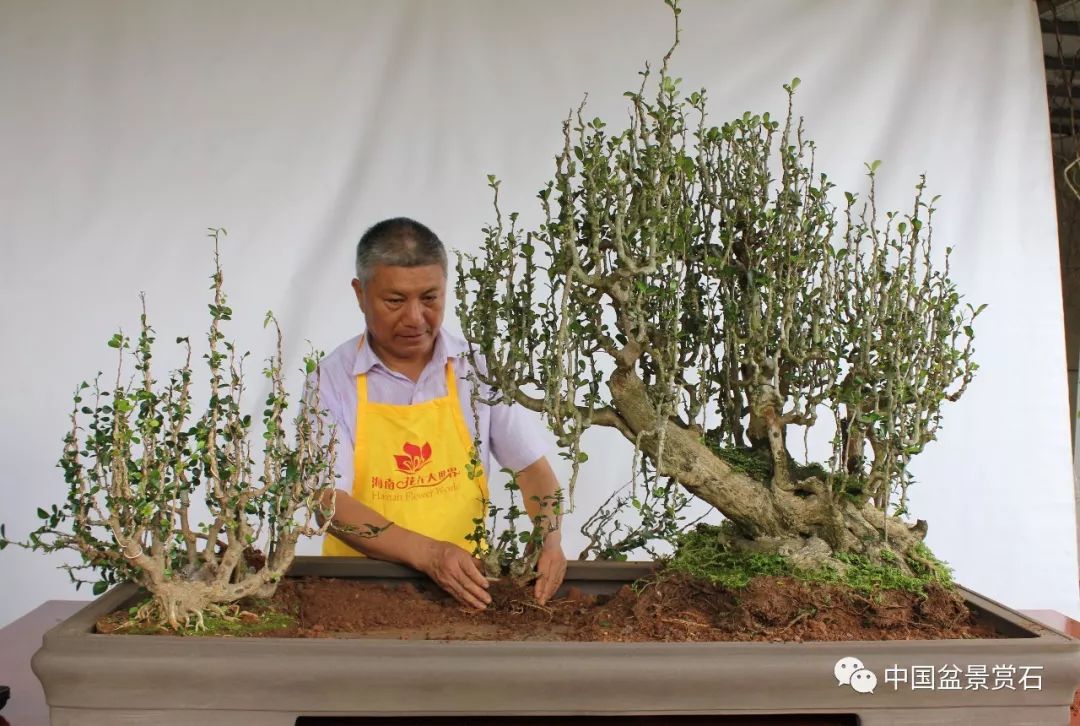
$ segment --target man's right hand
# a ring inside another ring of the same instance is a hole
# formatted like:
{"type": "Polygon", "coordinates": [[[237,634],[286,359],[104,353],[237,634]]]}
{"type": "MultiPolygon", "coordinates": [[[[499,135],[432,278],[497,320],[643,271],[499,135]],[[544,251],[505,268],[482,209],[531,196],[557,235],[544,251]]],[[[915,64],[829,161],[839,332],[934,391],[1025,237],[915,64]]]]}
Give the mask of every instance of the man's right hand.
{"type": "Polygon", "coordinates": [[[474,558],[463,549],[449,542],[432,540],[418,569],[426,574],[444,590],[465,606],[477,609],[485,609],[491,598],[487,591],[488,582],[478,567],[474,558]]]}
{"type": "MultiPolygon", "coordinates": [[[[426,574],[443,589],[464,605],[482,610],[492,600],[487,592],[488,582],[481,572],[475,560],[464,549],[448,542],[435,540],[403,527],[396,525],[343,490],[339,490],[324,497],[323,505],[335,507],[334,523],[368,531],[377,527],[377,536],[352,536],[342,531],[339,536],[348,544],[369,557],[402,563],[426,574]]],[[[321,511],[315,511],[320,525],[324,522],[321,511]]]]}

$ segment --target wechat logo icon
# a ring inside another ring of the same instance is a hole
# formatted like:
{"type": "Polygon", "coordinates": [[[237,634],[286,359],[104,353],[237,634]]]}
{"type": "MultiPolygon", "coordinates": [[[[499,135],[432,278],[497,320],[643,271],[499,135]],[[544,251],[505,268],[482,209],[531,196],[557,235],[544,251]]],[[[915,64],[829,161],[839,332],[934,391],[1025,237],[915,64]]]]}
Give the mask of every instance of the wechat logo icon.
{"type": "Polygon", "coordinates": [[[876,674],[866,668],[859,659],[852,657],[847,657],[839,659],[834,666],[834,675],[839,686],[849,685],[855,692],[873,694],[877,684],[876,674]]]}

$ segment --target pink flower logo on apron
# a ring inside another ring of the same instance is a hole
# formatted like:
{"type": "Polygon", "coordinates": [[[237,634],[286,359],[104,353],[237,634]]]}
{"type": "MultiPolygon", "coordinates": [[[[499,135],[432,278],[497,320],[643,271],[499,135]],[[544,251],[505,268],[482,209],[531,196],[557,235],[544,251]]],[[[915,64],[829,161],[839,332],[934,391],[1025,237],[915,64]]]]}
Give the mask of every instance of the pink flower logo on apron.
{"type": "Polygon", "coordinates": [[[403,446],[404,454],[395,454],[394,458],[396,462],[398,471],[405,474],[415,474],[425,467],[430,462],[432,451],[430,444],[426,442],[421,446],[407,442],[403,446]]]}

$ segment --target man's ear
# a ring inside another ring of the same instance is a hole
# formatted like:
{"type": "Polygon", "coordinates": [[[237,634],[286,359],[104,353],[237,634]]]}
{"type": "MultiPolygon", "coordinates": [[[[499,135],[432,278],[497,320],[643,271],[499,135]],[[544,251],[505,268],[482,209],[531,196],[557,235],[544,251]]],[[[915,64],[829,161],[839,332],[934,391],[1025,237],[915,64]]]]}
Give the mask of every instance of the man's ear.
{"type": "Polygon", "coordinates": [[[354,278],[351,282],[351,285],[353,289],[359,305],[362,312],[366,313],[364,294],[363,286],[359,279],[354,278]]]}

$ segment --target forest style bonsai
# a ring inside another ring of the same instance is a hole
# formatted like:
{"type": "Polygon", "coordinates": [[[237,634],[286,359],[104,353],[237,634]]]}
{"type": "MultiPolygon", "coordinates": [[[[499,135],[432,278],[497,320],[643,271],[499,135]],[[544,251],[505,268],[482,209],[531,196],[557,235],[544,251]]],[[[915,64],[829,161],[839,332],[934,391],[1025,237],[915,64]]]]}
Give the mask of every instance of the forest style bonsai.
{"type": "Polygon", "coordinates": [[[833,184],[815,168],[814,147],[791,109],[798,78],[789,84],[786,117],[749,114],[715,127],[707,121],[705,90],[684,95],[668,64],[680,37],[678,0],[667,0],[675,15],[675,42],[663,59],[655,94],[646,95],[649,67],[630,99],[630,126],[614,132],[600,119],[585,121],[584,104],[563,123],[564,145],[557,156],[554,176],[538,193],[545,220],[533,230],[521,229],[517,212],[504,216],[499,207],[499,181],[489,176],[496,209],[479,257],[459,256],[459,317],[484,381],[500,397],[544,414],[573,467],[569,493],[584,461],[580,437],[591,426],[613,427],[633,444],[641,494],[612,501],[585,525],[591,542],[584,553],[617,558],[653,539],[676,537],[677,485],[721,511],[727,522],[706,532],[724,552],[782,556],[795,569],[844,571],[854,559],[920,577],[946,576],[924,545],[926,522],[906,523],[910,459],[936,436],[943,402],[958,400],[974,374],[971,322],[982,309],[963,305],[949,274],[947,248],[942,267],[931,253],[933,205],[920,178],[910,213],[878,213],[873,192],[878,162],[867,165],[871,187],[865,199],[848,192],[839,208],[833,204],[833,184]],[[824,464],[796,463],[790,446],[828,414],[835,428],[830,459],[824,464]],[[631,502],[644,513],[642,523],[611,536],[619,505],[631,502]]]}
{"type": "MultiPolygon", "coordinates": [[[[283,379],[281,330],[271,312],[263,325],[274,324],[278,346],[263,370],[270,387],[263,412],[261,472],[253,460],[252,417],[242,413],[245,357],[219,330],[233,316],[224,295],[218,243],[225,230],[211,229],[215,265],[205,359],[209,375],[208,401],[204,412],[192,420],[194,382],[189,339],[175,339],[186,348],[186,362],[161,386],[152,371],[152,348],[156,338],[143,305],[139,333],[134,342],[119,331],[108,343],[118,351],[118,365],[111,389],[101,387],[101,376],[78,385],[60,463],[69,490],[65,504],[37,511],[43,522],[21,545],[47,552],[69,549],[79,553],[81,564],[65,566],[78,588],[84,581],[78,573],[86,569],[100,572],[93,593],[100,594],[112,583],[130,580],[147,589],[152,597],[133,613],[133,621],[162,625],[174,629],[203,627],[205,613],[231,618],[228,605],[250,596],[270,596],[292,562],[298,537],[321,535],[325,529],[312,521],[325,493],[333,490],[334,445],[319,414],[317,392],[298,403],[291,444],[286,421],[288,398],[283,379]],[[128,379],[124,362],[134,358],[136,373],[128,379]]],[[[305,357],[305,372],[317,375],[317,356],[305,357]]],[[[9,543],[0,526],[0,550],[9,543]]]]}

